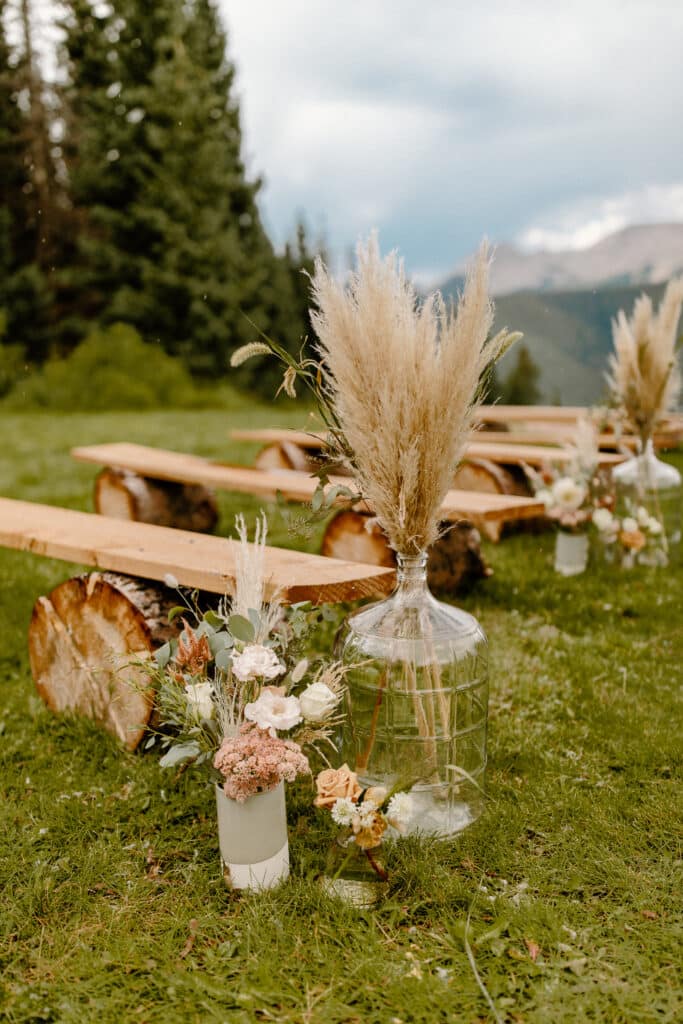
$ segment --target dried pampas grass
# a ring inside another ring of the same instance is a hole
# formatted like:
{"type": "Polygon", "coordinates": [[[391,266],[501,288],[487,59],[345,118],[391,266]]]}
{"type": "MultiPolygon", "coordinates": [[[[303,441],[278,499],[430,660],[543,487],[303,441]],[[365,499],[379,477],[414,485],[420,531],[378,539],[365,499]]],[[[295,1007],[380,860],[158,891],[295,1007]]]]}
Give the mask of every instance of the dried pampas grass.
{"type": "Polygon", "coordinates": [[[463,453],[485,372],[515,338],[504,331],[489,339],[494,313],[488,294],[489,251],[483,244],[469,271],[457,309],[447,308],[439,294],[432,295],[420,305],[395,252],[382,259],[375,233],[357,249],[357,268],[346,287],[334,278],[318,258],[311,286],[316,307],[311,313],[324,373],[323,390],[345,443],[344,448],[363,497],[369,502],[394,551],[409,555],[424,550],[438,538],[439,510],[463,453]]]}
{"type": "Polygon", "coordinates": [[[658,420],[676,404],[681,381],[676,355],[676,330],[683,303],[683,276],[669,282],[656,315],[650,298],[644,294],[635,301],[633,313],[629,319],[621,309],[612,324],[614,352],[610,357],[607,381],[615,401],[622,407],[644,444],[651,435],[658,420]]]}
{"type": "Polygon", "coordinates": [[[249,620],[251,611],[258,613],[259,623],[254,642],[262,643],[268,636],[281,615],[281,599],[278,593],[273,594],[267,603],[265,599],[267,579],[265,572],[265,550],[267,539],[267,519],[262,511],[256,519],[253,544],[249,542],[247,528],[243,515],[239,513],[235,518],[235,525],[238,538],[238,543],[235,560],[235,591],[230,604],[230,614],[238,614],[249,620]]]}

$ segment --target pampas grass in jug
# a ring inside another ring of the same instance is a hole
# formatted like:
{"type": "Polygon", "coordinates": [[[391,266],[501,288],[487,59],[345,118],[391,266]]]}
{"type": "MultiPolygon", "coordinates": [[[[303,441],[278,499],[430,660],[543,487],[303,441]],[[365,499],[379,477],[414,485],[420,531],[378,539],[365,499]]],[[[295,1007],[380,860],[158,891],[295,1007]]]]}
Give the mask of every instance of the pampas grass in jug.
{"type": "Polygon", "coordinates": [[[635,456],[617,467],[614,472],[619,511],[630,516],[643,509],[660,521],[665,531],[666,547],[663,561],[677,554],[680,546],[683,490],[679,470],[655,457],[652,437],[655,426],[675,407],[680,391],[681,379],[677,356],[677,328],[683,303],[683,277],[670,280],[656,314],[649,296],[643,294],[636,300],[631,318],[621,309],[612,324],[614,349],[610,359],[607,379],[614,404],[618,406],[639,436],[639,450],[635,456]]]}
{"type": "MultiPolygon", "coordinates": [[[[327,428],[330,460],[345,464],[397,556],[397,586],[391,597],[350,614],[337,639],[336,655],[347,667],[347,713],[339,754],[365,786],[409,793],[412,807],[405,830],[452,836],[478,817],[483,807],[488,691],[487,640],[474,616],[433,599],[426,582],[427,550],[441,532],[440,509],[466,445],[479,392],[488,370],[516,337],[503,331],[492,337],[493,309],[488,294],[489,252],[483,245],[471,266],[457,308],[448,308],[437,293],[420,302],[395,253],[383,258],[375,235],[357,248],[357,268],[346,283],[335,279],[318,259],[312,281],[317,357],[296,361],[268,338],[255,344],[259,351],[273,351],[286,363],[285,386],[291,392],[297,377],[312,391],[327,428]]],[[[253,346],[235,353],[234,364],[255,353],[253,346]]]]}

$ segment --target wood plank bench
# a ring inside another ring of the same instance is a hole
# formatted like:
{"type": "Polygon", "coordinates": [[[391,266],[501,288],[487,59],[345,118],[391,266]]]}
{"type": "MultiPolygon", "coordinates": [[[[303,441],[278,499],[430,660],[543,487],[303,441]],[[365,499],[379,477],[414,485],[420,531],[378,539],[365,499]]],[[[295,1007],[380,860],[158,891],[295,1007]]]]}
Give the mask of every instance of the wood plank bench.
{"type": "MultiPolygon", "coordinates": [[[[220,490],[236,491],[272,499],[280,495],[289,500],[303,502],[311,501],[318,482],[308,474],[291,470],[265,470],[221,464],[196,456],[127,443],[113,443],[75,448],[71,451],[75,459],[138,474],[142,477],[204,485],[220,490]]],[[[499,536],[502,525],[507,522],[538,518],[544,511],[543,504],[530,497],[459,490],[448,491],[441,510],[442,518],[449,521],[468,520],[496,540],[499,536]]],[[[349,485],[349,477],[331,478],[331,484],[349,485]]]]}
{"type": "MultiPolygon", "coordinates": [[[[155,701],[143,663],[179,628],[168,624],[168,612],[180,600],[174,590],[154,585],[172,574],[180,585],[200,590],[204,595],[234,593],[237,541],[0,497],[0,546],[95,567],[99,571],[67,580],[35,603],[29,630],[30,667],[39,693],[53,711],[72,711],[96,720],[130,749],[134,749],[144,735],[155,701]]],[[[345,601],[390,593],[396,576],[392,568],[269,547],[265,550],[268,598],[277,590],[284,604],[310,599],[314,603],[345,601]]]]}
{"type": "MultiPolygon", "coordinates": [[[[486,460],[503,465],[520,467],[526,465],[538,467],[549,462],[562,465],[570,462],[573,457],[568,449],[549,445],[508,442],[505,434],[500,433],[495,441],[470,440],[466,448],[464,457],[468,460],[486,460]]],[[[320,449],[325,445],[322,435],[268,428],[263,430],[255,429],[243,429],[230,431],[233,440],[258,442],[270,445],[274,444],[289,443],[311,450],[320,449]]],[[[611,467],[625,460],[625,455],[613,452],[601,452],[599,462],[600,467],[611,467]]]]}

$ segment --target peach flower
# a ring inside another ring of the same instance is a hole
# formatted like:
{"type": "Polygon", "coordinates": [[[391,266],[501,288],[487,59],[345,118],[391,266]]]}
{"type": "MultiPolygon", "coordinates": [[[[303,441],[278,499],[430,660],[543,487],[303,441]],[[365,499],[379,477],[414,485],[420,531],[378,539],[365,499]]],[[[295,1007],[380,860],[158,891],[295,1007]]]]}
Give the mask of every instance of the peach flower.
{"type": "Polygon", "coordinates": [[[356,818],[353,823],[354,839],[356,844],[362,849],[372,850],[379,845],[387,826],[387,822],[379,812],[375,812],[371,817],[356,818]]]}
{"type": "Polygon", "coordinates": [[[338,769],[327,769],[320,772],[316,779],[317,795],[314,801],[314,805],[321,808],[331,809],[338,798],[348,798],[355,802],[362,792],[362,788],[359,784],[356,774],[349,769],[348,765],[344,764],[338,769]]]}
{"type": "Polygon", "coordinates": [[[638,552],[645,546],[646,540],[645,536],[641,530],[636,529],[634,530],[622,530],[619,535],[619,540],[624,547],[635,552],[638,552]]]}

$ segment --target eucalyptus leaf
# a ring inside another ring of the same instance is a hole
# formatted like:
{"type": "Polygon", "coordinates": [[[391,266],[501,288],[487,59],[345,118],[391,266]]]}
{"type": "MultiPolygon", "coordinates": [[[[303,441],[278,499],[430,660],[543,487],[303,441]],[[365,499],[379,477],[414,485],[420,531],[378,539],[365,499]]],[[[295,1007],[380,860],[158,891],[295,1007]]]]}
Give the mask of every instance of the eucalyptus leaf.
{"type": "Polygon", "coordinates": [[[214,659],[216,668],[222,671],[227,671],[231,662],[231,655],[229,650],[224,649],[217,652],[214,659]]]}
{"type": "Polygon", "coordinates": [[[198,743],[192,741],[187,743],[177,744],[171,747],[165,755],[159,760],[160,767],[167,768],[173,767],[194,759],[200,754],[201,750],[198,743]]]}
{"type": "Polygon", "coordinates": [[[220,630],[225,627],[225,622],[214,610],[209,610],[203,615],[203,620],[209,624],[216,631],[220,630]]]}
{"type": "Polygon", "coordinates": [[[164,669],[170,660],[172,653],[170,642],[166,642],[154,652],[154,657],[160,669],[164,669]]]}
{"type": "Polygon", "coordinates": [[[233,647],[233,639],[229,633],[223,631],[221,632],[217,632],[209,636],[208,639],[209,647],[214,658],[220,651],[224,651],[233,647]]]}
{"type": "Polygon", "coordinates": [[[182,605],[178,605],[180,606],[175,606],[169,611],[168,616],[168,620],[169,624],[173,622],[178,616],[183,614],[187,612],[187,608],[182,605]]]}
{"type": "Polygon", "coordinates": [[[234,638],[246,643],[254,642],[255,632],[253,624],[248,619],[241,615],[237,614],[232,614],[228,621],[228,627],[234,638]]]}
{"type": "Polygon", "coordinates": [[[251,622],[254,628],[255,634],[257,634],[261,626],[261,618],[258,612],[253,609],[249,609],[248,612],[249,621],[251,622]]]}

